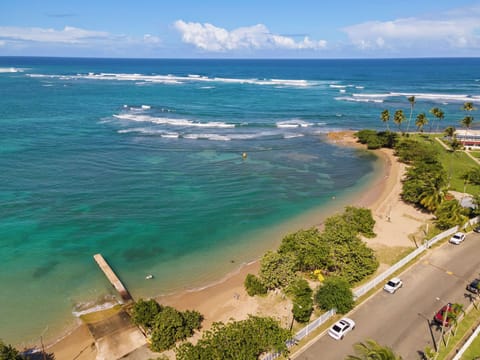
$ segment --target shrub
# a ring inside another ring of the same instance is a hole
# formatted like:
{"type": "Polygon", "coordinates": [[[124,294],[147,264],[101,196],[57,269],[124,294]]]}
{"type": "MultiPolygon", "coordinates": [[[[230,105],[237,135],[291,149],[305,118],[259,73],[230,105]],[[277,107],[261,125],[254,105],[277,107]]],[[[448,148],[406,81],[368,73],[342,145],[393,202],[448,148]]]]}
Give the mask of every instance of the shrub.
{"type": "Polygon", "coordinates": [[[259,276],[261,281],[266,287],[268,289],[272,289],[285,287],[295,279],[295,268],[296,258],[291,254],[280,254],[276,252],[268,251],[261,260],[259,276]]]}
{"type": "Polygon", "coordinates": [[[350,288],[348,281],[339,277],[330,277],[332,278],[327,278],[323,285],[317,291],[314,298],[315,303],[323,310],[328,310],[335,308],[338,313],[342,314],[346,313],[352,309],[354,305],[353,293],[350,288]]]}
{"type": "Polygon", "coordinates": [[[247,274],[244,283],[245,288],[249,296],[262,295],[267,293],[267,289],[264,284],[263,284],[259,278],[252,274],[247,274]]]}
{"type": "Polygon", "coordinates": [[[308,283],[305,279],[296,279],[287,289],[287,293],[293,295],[293,307],[292,311],[294,319],[299,322],[308,322],[313,311],[313,303],[312,296],[313,292],[308,283]]]}

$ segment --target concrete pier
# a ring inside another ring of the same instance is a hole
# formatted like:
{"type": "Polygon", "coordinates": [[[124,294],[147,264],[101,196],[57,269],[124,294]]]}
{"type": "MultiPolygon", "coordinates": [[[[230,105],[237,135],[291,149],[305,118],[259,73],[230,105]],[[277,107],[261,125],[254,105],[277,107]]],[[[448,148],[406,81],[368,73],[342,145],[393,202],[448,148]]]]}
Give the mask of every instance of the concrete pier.
{"type": "Polygon", "coordinates": [[[133,299],[126,288],[111,268],[101,254],[94,254],[94,258],[100,268],[104,273],[107,278],[120,295],[123,301],[126,302],[133,301],[133,299]]]}

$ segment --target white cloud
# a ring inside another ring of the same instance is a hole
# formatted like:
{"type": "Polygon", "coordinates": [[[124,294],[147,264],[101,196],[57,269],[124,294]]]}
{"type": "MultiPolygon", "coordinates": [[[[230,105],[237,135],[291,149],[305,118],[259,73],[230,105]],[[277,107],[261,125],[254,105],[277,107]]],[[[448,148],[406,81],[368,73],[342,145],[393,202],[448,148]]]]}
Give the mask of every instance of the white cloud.
{"type": "Polygon", "coordinates": [[[387,49],[420,48],[433,45],[448,48],[480,48],[480,39],[478,31],[480,28],[480,7],[473,7],[468,9],[456,9],[447,13],[439,14],[434,19],[413,17],[381,22],[382,21],[371,21],[346,27],[343,30],[348,36],[351,42],[360,49],[387,49]]]}
{"type": "Polygon", "coordinates": [[[73,44],[84,43],[92,40],[93,39],[103,39],[110,38],[110,34],[102,31],[93,31],[67,26],[60,30],[30,27],[0,27],[0,39],[7,40],[13,40],[54,43],[62,43],[73,44]]]}
{"type": "Polygon", "coordinates": [[[147,46],[152,47],[162,43],[159,37],[150,34],[146,34],[141,37],[136,37],[112,34],[104,31],[88,30],[70,26],[66,26],[61,30],[31,27],[16,27],[0,26],[0,44],[6,46],[10,45],[15,46],[21,46],[25,47],[30,45],[39,44],[44,46],[48,45],[87,46],[93,47],[98,46],[107,46],[110,48],[119,48],[131,46],[147,46]]]}
{"type": "Polygon", "coordinates": [[[253,26],[237,28],[231,31],[206,23],[185,22],[182,20],[177,20],[174,24],[175,28],[182,34],[182,41],[186,43],[191,44],[203,50],[215,52],[222,52],[243,49],[288,49],[292,50],[299,49],[308,49],[313,50],[325,48],[327,44],[325,40],[314,41],[306,37],[301,41],[296,41],[290,37],[280,35],[272,34],[264,24],[258,24],[253,26]]]}

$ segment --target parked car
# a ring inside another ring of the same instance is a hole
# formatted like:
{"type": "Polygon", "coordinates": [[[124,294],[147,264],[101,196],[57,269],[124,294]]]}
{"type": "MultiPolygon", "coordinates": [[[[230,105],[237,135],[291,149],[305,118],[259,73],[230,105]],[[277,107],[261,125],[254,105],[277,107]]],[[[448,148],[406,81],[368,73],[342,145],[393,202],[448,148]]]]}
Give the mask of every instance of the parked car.
{"type": "Polygon", "coordinates": [[[345,334],[346,334],[351,331],[355,328],[355,323],[354,321],[350,319],[345,317],[340,320],[333,325],[332,326],[329,330],[328,333],[330,336],[336,340],[340,340],[344,338],[345,334]]]}
{"type": "Polygon", "coordinates": [[[457,232],[451,237],[449,241],[450,243],[458,245],[459,244],[465,240],[465,234],[461,232],[457,232]]]}
{"type": "Polygon", "coordinates": [[[445,305],[434,315],[434,322],[438,324],[438,325],[442,325],[449,326],[453,319],[452,315],[458,315],[459,311],[458,306],[454,306],[450,303],[449,303],[445,305]],[[445,323],[444,322],[444,318],[446,315],[445,323]]]}
{"type": "Polygon", "coordinates": [[[397,290],[403,286],[403,281],[402,283],[401,279],[395,277],[391,279],[385,284],[383,289],[388,292],[392,294],[396,292],[397,290]]]}
{"type": "Polygon", "coordinates": [[[478,225],[472,230],[475,232],[480,233],[480,225],[478,225]]]}
{"type": "Polygon", "coordinates": [[[479,289],[480,279],[475,279],[468,285],[467,285],[466,289],[471,292],[477,294],[479,294],[479,289]]]}

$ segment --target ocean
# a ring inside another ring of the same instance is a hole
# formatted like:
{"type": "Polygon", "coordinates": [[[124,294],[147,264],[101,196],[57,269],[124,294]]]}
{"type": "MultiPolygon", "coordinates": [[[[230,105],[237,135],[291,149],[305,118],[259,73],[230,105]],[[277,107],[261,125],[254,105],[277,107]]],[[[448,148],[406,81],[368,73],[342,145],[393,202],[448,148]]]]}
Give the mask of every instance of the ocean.
{"type": "Polygon", "coordinates": [[[79,314],[115,301],[115,293],[93,260],[93,255],[101,252],[136,298],[154,296],[208,285],[274,247],[286,233],[321,223],[321,218],[364,190],[379,170],[379,160],[371,153],[326,142],[326,133],[337,130],[385,129],[379,115],[383,109],[403,109],[408,119],[411,109],[406,97],[416,95],[411,131],[416,113],[423,112],[433,121],[428,109],[439,106],[446,114],[439,128],[458,124],[464,115],[460,107],[467,100],[480,105],[480,59],[280,60],[181,60],[0,57],[0,285],[0,338],[9,343],[24,344],[55,337],[75,324],[79,314]],[[155,276],[146,282],[146,274],[155,276]]]}

